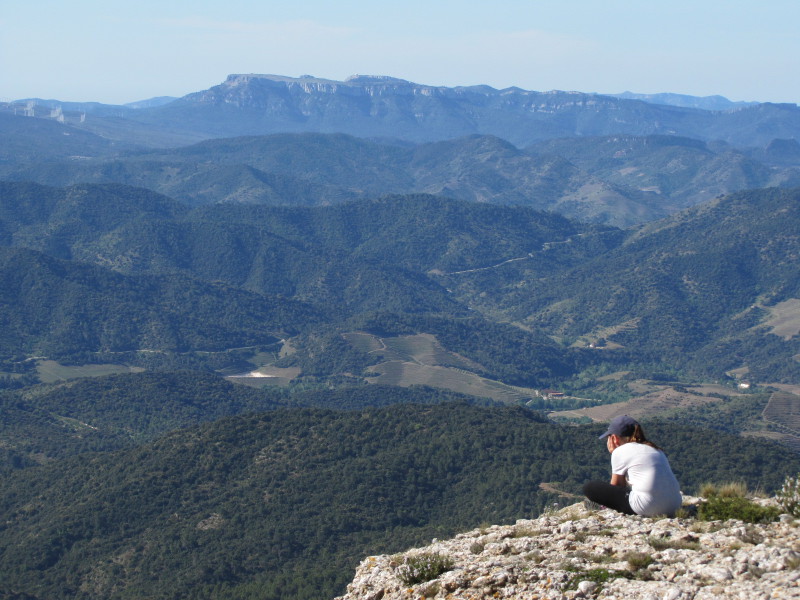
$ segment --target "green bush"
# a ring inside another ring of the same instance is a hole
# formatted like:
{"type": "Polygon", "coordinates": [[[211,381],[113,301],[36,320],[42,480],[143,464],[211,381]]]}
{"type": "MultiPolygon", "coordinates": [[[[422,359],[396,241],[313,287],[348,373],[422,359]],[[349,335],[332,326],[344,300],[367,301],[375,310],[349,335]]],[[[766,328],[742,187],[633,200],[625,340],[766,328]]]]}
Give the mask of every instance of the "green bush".
{"type": "Polygon", "coordinates": [[[705,521],[735,519],[750,523],[763,523],[775,521],[780,513],[779,509],[772,507],[763,507],[743,497],[731,497],[713,496],[701,504],[698,510],[698,519],[705,521]]]}
{"type": "Polygon", "coordinates": [[[429,581],[434,579],[443,573],[452,569],[454,564],[451,558],[439,553],[424,553],[405,557],[403,564],[398,567],[397,572],[398,577],[405,585],[412,585],[429,581]]]}
{"type": "Polygon", "coordinates": [[[642,552],[629,552],[624,557],[632,571],[636,571],[647,568],[652,563],[653,559],[649,554],[642,552]]]}

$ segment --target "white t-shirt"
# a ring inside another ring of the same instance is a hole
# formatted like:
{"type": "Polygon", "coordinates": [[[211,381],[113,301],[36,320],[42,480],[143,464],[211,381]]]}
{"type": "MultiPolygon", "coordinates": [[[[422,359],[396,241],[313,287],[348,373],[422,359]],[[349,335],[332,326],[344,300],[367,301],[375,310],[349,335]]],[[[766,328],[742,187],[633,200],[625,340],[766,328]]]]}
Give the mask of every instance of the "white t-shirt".
{"type": "Polygon", "coordinates": [[[682,504],[680,487],[672,471],[667,458],[663,452],[648,445],[634,442],[628,442],[616,448],[611,454],[612,473],[626,477],[631,487],[629,498],[630,505],[635,513],[643,516],[672,515],[682,504]]]}

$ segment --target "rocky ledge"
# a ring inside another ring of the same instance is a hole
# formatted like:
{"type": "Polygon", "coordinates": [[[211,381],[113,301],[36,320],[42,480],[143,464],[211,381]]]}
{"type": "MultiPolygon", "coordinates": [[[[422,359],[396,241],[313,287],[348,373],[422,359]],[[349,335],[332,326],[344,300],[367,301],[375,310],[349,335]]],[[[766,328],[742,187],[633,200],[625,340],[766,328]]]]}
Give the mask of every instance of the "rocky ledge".
{"type": "Polygon", "coordinates": [[[754,525],[735,520],[721,521],[699,521],[693,518],[655,519],[622,515],[608,509],[588,510],[577,504],[533,520],[521,520],[512,525],[490,527],[467,532],[445,541],[434,540],[431,545],[394,555],[370,556],[361,563],[345,595],[336,600],[484,599],[507,598],[530,600],[588,598],[628,600],[658,600],[739,598],[749,600],[800,598],[800,521],[785,514],[775,523],[754,525]]]}

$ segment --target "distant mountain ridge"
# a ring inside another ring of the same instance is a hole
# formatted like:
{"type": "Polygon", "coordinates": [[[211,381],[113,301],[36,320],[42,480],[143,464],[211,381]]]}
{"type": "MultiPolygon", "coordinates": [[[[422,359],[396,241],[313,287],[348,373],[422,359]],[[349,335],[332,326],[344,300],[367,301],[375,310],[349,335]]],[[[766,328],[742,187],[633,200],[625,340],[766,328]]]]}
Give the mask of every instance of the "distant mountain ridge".
{"type": "Polygon", "coordinates": [[[535,92],[514,87],[498,90],[486,85],[450,87],[423,85],[387,76],[357,76],[341,82],[307,76],[295,78],[276,75],[234,74],[218,85],[159,106],[98,108],[86,111],[73,125],[119,141],[134,141],[152,146],[173,146],[209,138],[285,132],[345,133],[360,137],[393,139],[415,142],[429,142],[475,134],[495,135],[520,146],[556,137],[591,136],[618,134],[649,135],[653,134],[682,135],[705,140],[722,140],[740,147],[764,146],[776,138],[800,138],[800,109],[797,105],[764,103],[721,111],[687,108],[580,92],[535,92]]]}
{"type": "Polygon", "coordinates": [[[627,91],[620,94],[608,94],[614,97],[624,99],[639,100],[651,103],[690,108],[696,108],[706,110],[716,110],[718,111],[741,107],[752,106],[758,104],[758,102],[750,101],[732,101],[720,95],[716,95],[701,97],[672,93],[643,94],[627,91]]]}

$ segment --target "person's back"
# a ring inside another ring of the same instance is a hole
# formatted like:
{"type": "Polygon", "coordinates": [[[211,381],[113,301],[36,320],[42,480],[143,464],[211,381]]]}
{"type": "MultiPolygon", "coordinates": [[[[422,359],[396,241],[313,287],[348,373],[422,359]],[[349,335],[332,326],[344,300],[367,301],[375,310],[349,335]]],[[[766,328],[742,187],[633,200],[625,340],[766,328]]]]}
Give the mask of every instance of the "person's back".
{"type": "Polygon", "coordinates": [[[626,477],[631,489],[628,502],[635,513],[643,516],[672,515],[683,504],[679,485],[672,471],[666,456],[662,451],[646,444],[630,442],[617,447],[611,455],[612,472],[626,477]]]}

